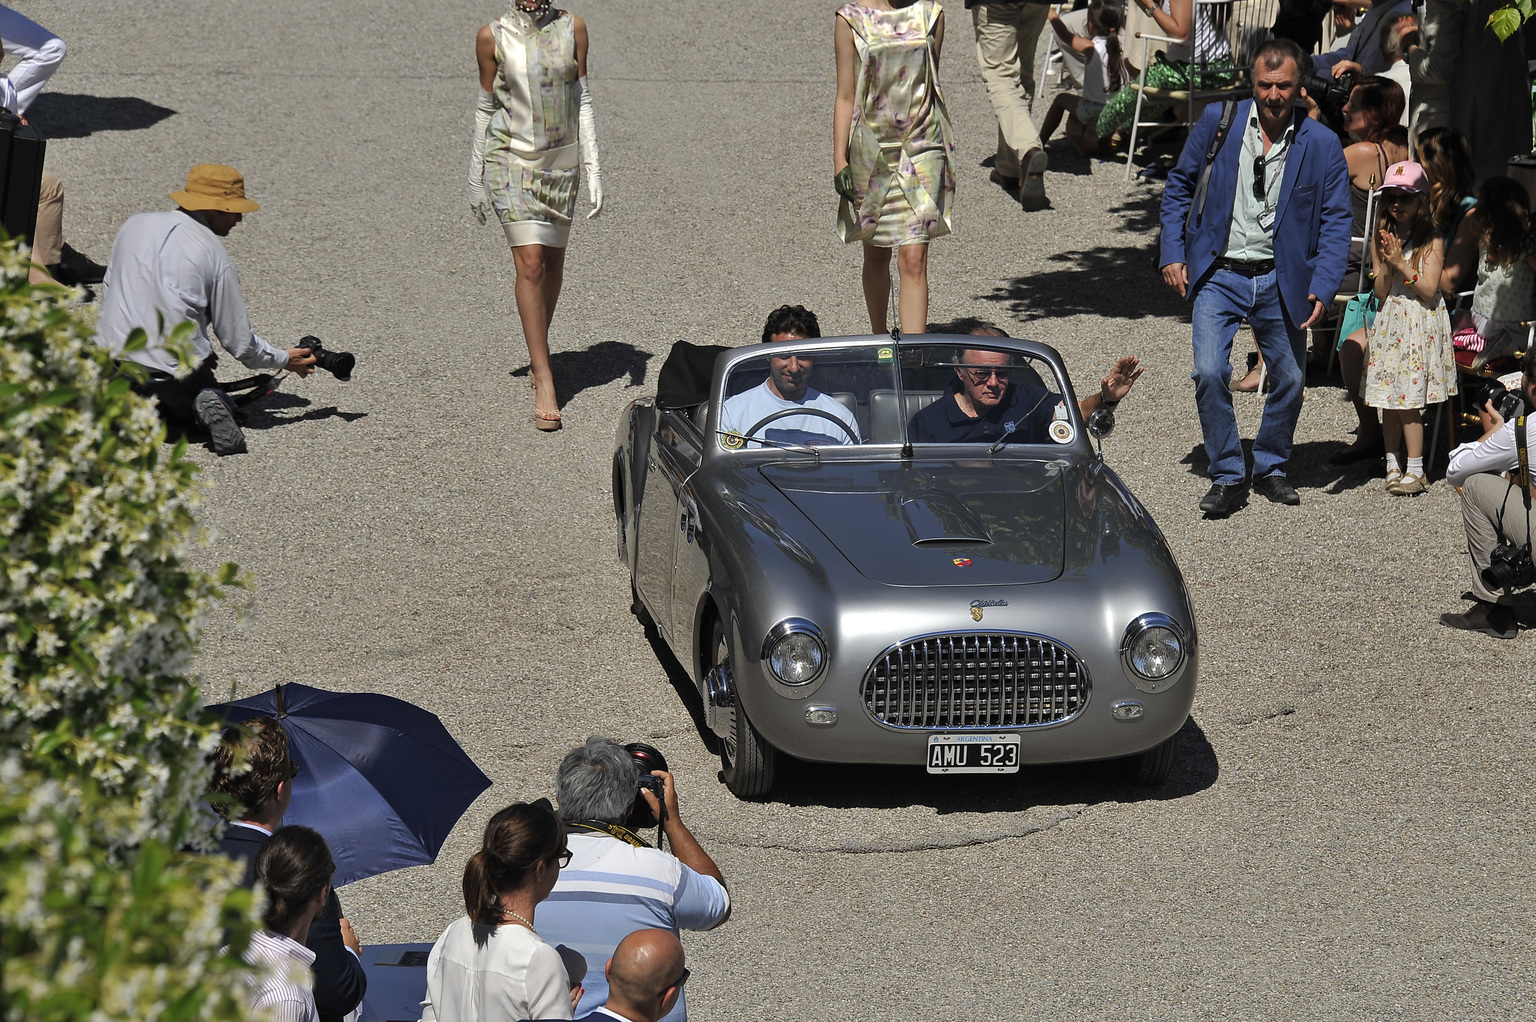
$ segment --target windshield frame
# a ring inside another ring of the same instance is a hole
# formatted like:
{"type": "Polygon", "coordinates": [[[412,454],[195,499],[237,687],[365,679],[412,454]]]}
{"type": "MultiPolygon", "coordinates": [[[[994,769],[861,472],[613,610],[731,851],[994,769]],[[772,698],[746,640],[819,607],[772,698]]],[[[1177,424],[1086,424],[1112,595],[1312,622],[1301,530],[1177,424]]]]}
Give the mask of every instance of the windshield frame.
{"type": "Polygon", "coordinates": [[[910,459],[999,457],[1060,458],[1068,453],[1092,456],[1092,449],[1062,357],[1048,345],[1024,339],[975,335],[921,334],[894,341],[887,335],[862,335],[797,339],[783,342],[744,346],[723,354],[715,363],[704,427],[704,460],[728,459],[731,466],[791,460],[814,464],[824,459],[841,461],[910,459]],[[900,370],[913,350],[935,346],[953,348],[961,345],[1010,351],[1034,360],[1043,374],[1045,366],[1052,372],[1074,428],[1074,438],[1067,444],[1010,442],[989,455],[987,445],[971,443],[909,445],[906,420],[901,423],[902,439],[892,442],[788,447],[749,443],[739,450],[727,450],[719,443],[722,396],[731,374],[742,365],[793,352],[807,354],[841,349],[895,347],[892,385],[900,394],[904,389],[900,370]]]}

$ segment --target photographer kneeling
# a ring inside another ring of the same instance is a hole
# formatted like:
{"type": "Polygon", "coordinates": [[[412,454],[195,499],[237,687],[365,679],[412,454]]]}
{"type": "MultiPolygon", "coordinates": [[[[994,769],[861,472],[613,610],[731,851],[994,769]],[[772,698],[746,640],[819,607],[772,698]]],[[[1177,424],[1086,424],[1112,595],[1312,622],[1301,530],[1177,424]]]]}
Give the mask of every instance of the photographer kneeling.
{"type": "MultiPolygon", "coordinates": [[[[605,967],[623,938],[638,930],[657,928],[677,933],[679,929],[708,930],[727,921],[731,903],[720,870],[681,821],[673,778],[657,750],[638,744],[625,747],[602,737],[593,737],[566,755],[557,772],[558,811],[566,823],[570,863],[562,868],[551,895],[539,906],[539,934],[547,943],[567,945],[584,955],[588,969],[580,1010],[585,1014],[607,1003],[609,990],[605,967]],[[658,824],[673,853],[652,848],[632,831],[658,824]]],[[[686,1020],[686,1002],[680,990],[675,1006],[665,1016],[667,1022],[686,1020]]]]}
{"type": "Polygon", "coordinates": [[[1531,501],[1527,427],[1526,412],[1536,406],[1536,350],[1523,356],[1520,394],[1496,394],[1478,410],[1485,433],[1479,441],[1458,446],[1451,454],[1446,479],[1459,488],[1472,570],[1472,592],[1477,604],[1464,614],[1442,614],[1441,623],[1451,628],[1480,632],[1504,639],[1513,639],[1519,631],[1511,593],[1534,581],[1531,561],[1531,501]],[[1528,447],[1523,459],[1521,446],[1528,447]]]}

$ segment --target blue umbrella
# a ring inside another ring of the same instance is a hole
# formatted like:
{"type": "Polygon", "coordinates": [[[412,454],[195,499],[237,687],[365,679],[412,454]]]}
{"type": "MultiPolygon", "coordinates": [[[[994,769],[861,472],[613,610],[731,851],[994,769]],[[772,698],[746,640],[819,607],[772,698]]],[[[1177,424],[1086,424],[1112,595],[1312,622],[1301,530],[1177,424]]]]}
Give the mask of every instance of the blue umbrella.
{"type": "Polygon", "coordinates": [[[326,839],[337,866],[333,883],[338,886],[406,866],[432,863],[454,824],[479,794],[491,786],[489,778],[472,762],[434,714],[401,700],[380,694],[333,693],[299,684],[287,684],[253,697],[208,708],[233,724],[258,716],[276,716],[287,731],[292,758],[300,768],[284,823],[310,826],[326,839]]]}

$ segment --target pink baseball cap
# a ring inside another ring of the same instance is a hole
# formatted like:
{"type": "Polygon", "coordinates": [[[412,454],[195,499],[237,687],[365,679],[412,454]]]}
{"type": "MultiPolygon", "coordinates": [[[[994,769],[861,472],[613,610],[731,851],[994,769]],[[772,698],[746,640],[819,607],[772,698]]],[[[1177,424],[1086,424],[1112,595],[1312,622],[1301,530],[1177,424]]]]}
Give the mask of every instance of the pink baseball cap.
{"type": "Polygon", "coordinates": [[[1419,163],[1412,161],[1403,161],[1391,165],[1387,170],[1381,188],[1399,190],[1411,193],[1422,193],[1428,189],[1427,173],[1419,163]]]}

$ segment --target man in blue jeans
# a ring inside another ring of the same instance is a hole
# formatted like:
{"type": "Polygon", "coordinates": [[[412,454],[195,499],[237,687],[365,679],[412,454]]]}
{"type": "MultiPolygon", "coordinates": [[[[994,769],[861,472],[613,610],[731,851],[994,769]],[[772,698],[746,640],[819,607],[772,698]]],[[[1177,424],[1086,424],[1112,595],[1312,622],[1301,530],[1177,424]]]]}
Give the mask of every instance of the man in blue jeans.
{"type": "Polygon", "coordinates": [[[1162,237],[1160,261],[1165,282],[1193,301],[1193,344],[1197,403],[1213,484],[1198,506],[1209,517],[1226,517],[1243,505],[1247,490],[1244,458],[1230,391],[1232,340],[1241,321],[1248,320],[1274,385],[1253,446],[1253,488],[1273,502],[1296,506],[1300,497],[1285,476],[1303,396],[1306,330],[1320,320],[1343,279],[1352,226],[1347,165],[1337,136],[1296,107],[1305,58],[1294,42],[1276,38],[1260,46],[1253,67],[1254,99],[1238,102],[1203,185],[1206,158],[1221,126],[1223,103],[1205,109],[1166,184],[1161,207],[1162,237]]]}

